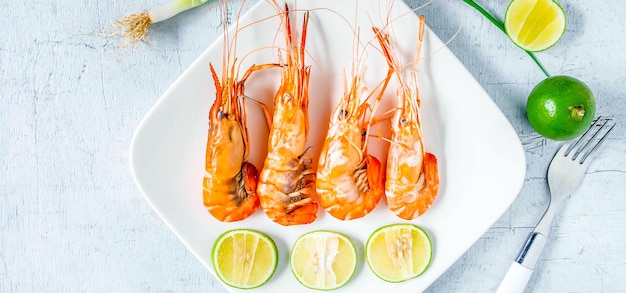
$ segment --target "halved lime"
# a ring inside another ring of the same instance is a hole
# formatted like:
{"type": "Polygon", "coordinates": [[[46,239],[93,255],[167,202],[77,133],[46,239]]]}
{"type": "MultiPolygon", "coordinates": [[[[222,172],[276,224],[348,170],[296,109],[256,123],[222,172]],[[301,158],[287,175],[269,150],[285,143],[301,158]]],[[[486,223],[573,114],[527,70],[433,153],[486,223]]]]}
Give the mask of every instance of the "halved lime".
{"type": "Polygon", "coordinates": [[[233,287],[243,289],[250,289],[258,287],[266,283],[273,275],[277,266],[278,260],[278,252],[275,243],[270,237],[263,233],[258,231],[247,229],[236,229],[225,232],[219,236],[214,245],[212,251],[212,261],[216,272],[219,278],[226,284],[233,287]]]}
{"type": "Polygon", "coordinates": [[[564,33],[566,25],[566,15],[563,9],[558,3],[553,0],[512,0],[509,4],[505,13],[504,20],[504,26],[507,34],[516,45],[525,50],[534,52],[546,50],[558,42],[564,33]]]}
{"type": "Polygon", "coordinates": [[[383,280],[390,282],[402,282],[416,277],[422,274],[429,266],[432,256],[432,247],[430,239],[427,233],[421,228],[413,224],[393,224],[376,229],[369,238],[366,245],[366,259],[370,268],[374,274],[383,280]]]}
{"type": "Polygon", "coordinates": [[[297,280],[303,285],[311,289],[324,290],[332,290],[344,286],[352,277],[356,269],[357,259],[356,249],[350,238],[343,234],[331,231],[323,230],[318,230],[307,233],[299,237],[294,244],[290,254],[290,265],[292,272],[297,280]]]}

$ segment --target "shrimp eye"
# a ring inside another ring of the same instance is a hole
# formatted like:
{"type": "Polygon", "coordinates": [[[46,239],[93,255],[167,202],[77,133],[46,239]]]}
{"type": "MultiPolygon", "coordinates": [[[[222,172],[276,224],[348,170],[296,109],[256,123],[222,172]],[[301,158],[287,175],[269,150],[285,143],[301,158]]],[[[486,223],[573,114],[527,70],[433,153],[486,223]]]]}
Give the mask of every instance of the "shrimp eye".
{"type": "Polygon", "coordinates": [[[406,123],[407,122],[406,118],[403,118],[399,121],[402,123],[406,123]]]}
{"type": "Polygon", "coordinates": [[[292,99],[292,95],[288,94],[290,93],[285,93],[283,96],[283,100],[286,101],[288,101],[292,99]]]}
{"type": "Polygon", "coordinates": [[[223,119],[224,115],[222,108],[221,110],[220,108],[217,114],[217,117],[221,119],[222,117],[223,119]]]}
{"type": "Polygon", "coordinates": [[[344,109],[341,109],[339,113],[339,117],[341,118],[345,118],[348,114],[348,111],[344,109]]]}

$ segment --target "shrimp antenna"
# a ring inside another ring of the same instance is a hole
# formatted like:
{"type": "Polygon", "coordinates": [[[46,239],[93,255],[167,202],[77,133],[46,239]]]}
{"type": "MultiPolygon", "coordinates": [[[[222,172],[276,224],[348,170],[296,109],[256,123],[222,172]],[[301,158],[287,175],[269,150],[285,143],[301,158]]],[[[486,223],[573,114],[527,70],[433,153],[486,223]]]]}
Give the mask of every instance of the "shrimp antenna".
{"type": "MultiPolygon", "coordinates": [[[[425,28],[425,24],[424,15],[420,15],[419,20],[420,26],[419,24],[418,40],[418,44],[416,45],[415,54],[416,58],[419,59],[420,54],[423,41],[425,28]]],[[[418,63],[414,61],[414,70],[418,70],[418,63]]]]}
{"type": "Polygon", "coordinates": [[[458,13],[459,13],[461,17],[460,18],[461,23],[459,25],[455,33],[446,41],[445,41],[443,45],[429,53],[429,54],[422,57],[422,59],[425,59],[430,57],[442,50],[446,47],[457,37],[461,30],[464,24],[465,20],[465,16],[461,8],[457,5],[448,1],[444,1],[456,9],[458,13]]]}
{"type": "MultiPolygon", "coordinates": [[[[233,53],[231,54],[235,56],[237,55],[237,41],[238,35],[240,31],[239,22],[238,20],[241,18],[241,14],[246,3],[246,0],[243,0],[237,12],[237,20],[235,23],[235,30],[233,38],[233,42],[230,43],[230,45],[229,52],[233,53]]],[[[230,55],[230,53],[229,53],[229,57],[230,55]]]]}
{"type": "Polygon", "coordinates": [[[228,34],[227,17],[227,6],[225,2],[222,2],[221,11],[222,22],[223,30],[223,42],[222,46],[223,46],[222,50],[223,54],[226,54],[226,58],[222,58],[222,72],[221,76],[223,77],[227,76],[228,65],[230,61],[229,40],[228,34]]]}

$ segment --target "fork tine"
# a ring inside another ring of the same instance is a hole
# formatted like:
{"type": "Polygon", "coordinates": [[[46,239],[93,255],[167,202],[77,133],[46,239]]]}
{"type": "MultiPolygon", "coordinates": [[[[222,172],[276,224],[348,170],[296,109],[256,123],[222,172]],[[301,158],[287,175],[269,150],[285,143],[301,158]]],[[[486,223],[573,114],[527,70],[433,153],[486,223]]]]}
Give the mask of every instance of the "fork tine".
{"type": "Polygon", "coordinates": [[[553,160],[559,157],[567,157],[568,154],[571,150],[574,144],[574,141],[567,141],[560,146],[556,154],[554,155],[553,160]]]}
{"type": "Polygon", "coordinates": [[[585,142],[584,145],[578,147],[572,156],[572,160],[576,160],[581,153],[587,148],[590,143],[594,141],[594,140],[601,131],[602,129],[607,123],[610,119],[603,119],[602,117],[598,117],[594,122],[577,141],[576,144],[577,145],[580,143],[585,142]],[[591,139],[586,137],[588,134],[591,135],[591,139]]]}
{"type": "MultiPolygon", "coordinates": [[[[596,143],[596,144],[583,155],[580,161],[580,164],[583,164],[587,158],[593,155],[601,144],[602,144],[610,132],[612,131],[616,124],[614,122],[608,129],[596,143]]],[[[602,125],[602,126],[598,131],[594,137],[599,133],[601,132],[602,128],[605,128],[606,124],[606,123],[602,125]]],[[[607,124],[610,120],[611,119],[607,119],[607,124]]]]}
{"type": "Polygon", "coordinates": [[[570,146],[564,156],[567,157],[571,151],[576,149],[570,157],[572,161],[576,160],[580,157],[579,164],[583,164],[588,157],[592,155],[595,151],[602,143],[608,135],[615,125],[615,123],[609,124],[613,120],[609,118],[598,117],[593,123],[577,141],[570,146]],[[610,126],[599,139],[597,140],[598,135],[601,134],[608,124],[610,126]],[[592,136],[589,139],[588,136],[592,136]]]}
{"type": "MultiPolygon", "coordinates": [[[[568,147],[564,155],[565,156],[569,156],[570,152],[576,148],[581,143],[585,140],[587,136],[594,128],[602,118],[601,116],[600,116],[595,119],[586,131],[574,142],[568,147]]],[[[575,157],[579,154],[575,152],[573,157],[575,160],[575,157]]],[[[577,149],[580,151],[581,149],[582,148],[577,149]]]]}

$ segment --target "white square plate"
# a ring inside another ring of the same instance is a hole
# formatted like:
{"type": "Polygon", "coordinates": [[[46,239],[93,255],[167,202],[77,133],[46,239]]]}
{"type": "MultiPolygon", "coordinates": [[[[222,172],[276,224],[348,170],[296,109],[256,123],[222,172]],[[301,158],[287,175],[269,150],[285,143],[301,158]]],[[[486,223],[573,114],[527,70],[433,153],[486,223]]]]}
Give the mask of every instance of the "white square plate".
{"type": "MultiPolygon", "coordinates": [[[[424,290],[453,264],[508,208],[521,189],[526,169],[524,150],[513,128],[485,91],[459,61],[431,31],[427,29],[421,56],[429,56],[420,61],[420,95],[422,99],[422,124],[426,149],[439,157],[440,189],[438,197],[429,211],[411,222],[423,227],[429,234],[433,243],[433,258],[429,269],[422,275],[406,282],[393,284],[380,280],[370,271],[363,257],[363,247],[369,235],[376,229],[387,224],[405,222],[389,212],[384,200],[366,217],[351,221],[340,221],[326,214],[321,207],[318,219],[310,225],[283,227],[269,220],[260,209],[248,219],[234,223],[223,223],[216,220],[204,209],[202,198],[202,185],[208,124],[208,111],[216,95],[208,65],[210,61],[221,73],[222,61],[222,37],[210,46],[161,97],[137,128],[130,150],[131,167],[136,182],[146,199],[180,239],[212,274],[211,249],[217,237],[226,230],[244,227],[261,231],[274,238],[279,250],[279,263],[276,273],[268,283],[253,291],[276,292],[283,288],[290,288],[290,292],[311,291],[298,283],[292,275],[288,263],[289,250],[297,237],[312,230],[329,229],[344,233],[353,239],[358,249],[359,263],[353,279],[338,291],[361,292],[386,289],[395,292],[415,292],[424,290]]],[[[307,63],[313,67],[310,85],[310,105],[311,133],[307,144],[312,147],[310,154],[319,154],[331,111],[343,90],[343,70],[349,71],[352,54],[353,31],[349,27],[357,24],[361,29],[361,39],[367,41],[372,38],[371,25],[382,26],[388,11],[391,18],[390,31],[398,49],[406,59],[410,59],[414,49],[418,25],[417,16],[403,2],[390,0],[360,1],[357,10],[356,0],[317,0],[297,2],[298,10],[312,9],[307,38],[307,63]]],[[[238,35],[237,48],[240,58],[249,51],[269,46],[282,46],[283,35],[277,31],[280,25],[279,18],[271,17],[244,29],[238,35]]],[[[247,109],[251,140],[250,162],[261,168],[267,141],[267,128],[261,110],[248,104],[247,109]]],[[[253,74],[247,85],[246,93],[270,105],[280,76],[277,70],[271,69],[253,74]]],[[[376,51],[370,49],[366,67],[365,81],[373,84],[388,72],[386,63],[376,51]]],[[[266,1],[260,1],[239,20],[239,26],[277,13],[266,1]]],[[[243,69],[254,63],[277,62],[276,48],[259,50],[243,59],[243,69]]],[[[372,137],[372,153],[379,158],[384,157],[385,142],[372,137]]],[[[393,97],[386,94],[383,108],[394,107],[393,97]]],[[[302,19],[300,11],[294,24],[299,33],[302,19]]]]}

